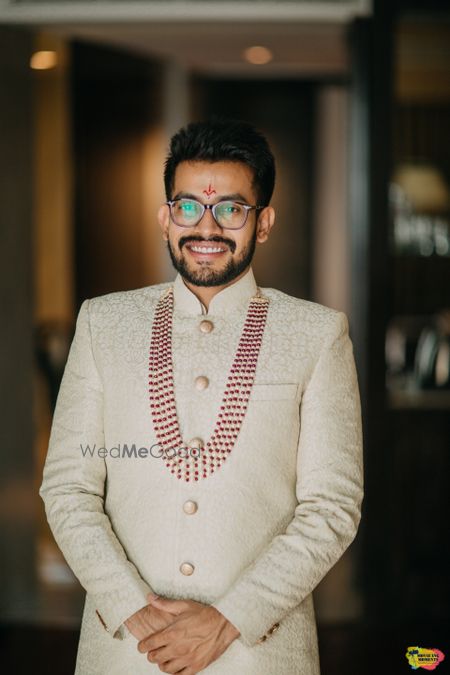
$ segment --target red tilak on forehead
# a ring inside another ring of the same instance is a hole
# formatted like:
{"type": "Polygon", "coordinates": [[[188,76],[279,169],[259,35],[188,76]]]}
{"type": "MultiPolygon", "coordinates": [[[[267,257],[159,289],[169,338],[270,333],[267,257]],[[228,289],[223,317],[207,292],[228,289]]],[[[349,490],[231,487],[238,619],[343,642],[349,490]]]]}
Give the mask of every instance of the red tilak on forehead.
{"type": "Polygon", "coordinates": [[[209,199],[212,195],[212,194],[216,193],[216,190],[213,188],[212,187],[211,183],[209,183],[208,188],[202,191],[209,199]]]}

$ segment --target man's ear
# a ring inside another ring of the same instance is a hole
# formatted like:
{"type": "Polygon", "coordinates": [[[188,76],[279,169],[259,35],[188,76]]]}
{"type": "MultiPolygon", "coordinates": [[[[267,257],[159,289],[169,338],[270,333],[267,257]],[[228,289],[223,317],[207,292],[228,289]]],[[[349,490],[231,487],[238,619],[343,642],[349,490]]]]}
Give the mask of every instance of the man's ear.
{"type": "Polygon", "coordinates": [[[258,243],[264,243],[268,238],[271,230],[275,222],[275,212],[273,208],[269,206],[263,208],[259,214],[256,226],[256,239],[258,243]]]}
{"type": "Polygon", "coordinates": [[[161,228],[163,233],[163,239],[168,242],[169,237],[168,232],[170,220],[170,215],[169,206],[163,203],[158,210],[157,217],[161,228]]]}

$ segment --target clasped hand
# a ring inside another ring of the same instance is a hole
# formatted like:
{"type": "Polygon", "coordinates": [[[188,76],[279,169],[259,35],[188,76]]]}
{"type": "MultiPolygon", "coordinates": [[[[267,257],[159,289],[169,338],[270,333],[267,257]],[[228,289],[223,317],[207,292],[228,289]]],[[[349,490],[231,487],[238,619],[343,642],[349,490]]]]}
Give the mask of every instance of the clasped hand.
{"type": "Polygon", "coordinates": [[[158,665],[161,671],[167,673],[181,673],[181,675],[194,675],[205,668],[220,656],[240,633],[215,607],[191,600],[175,600],[158,597],[150,593],[147,598],[150,603],[125,622],[130,631],[138,640],[137,649],[142,653],[147,653],[147,660],[158,665]]]}

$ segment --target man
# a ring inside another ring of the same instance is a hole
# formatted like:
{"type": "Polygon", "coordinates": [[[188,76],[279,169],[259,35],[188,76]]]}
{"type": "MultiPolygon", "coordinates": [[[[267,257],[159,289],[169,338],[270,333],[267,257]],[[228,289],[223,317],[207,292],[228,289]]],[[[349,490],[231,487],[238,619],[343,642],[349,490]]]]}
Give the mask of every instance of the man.
{"type": "Polygon", "coordinates": [[[363,495],[361,420],[357,379],[346,314],[269,288],[258,289],[251,266],[255,246],[268,240],[276,216],[270,204],[275,178],[274,159],[263,136],[246,123],[215,120],[186,126],[173,137],[165,170],[166,203],[159,208],[159,222],[177,273],[175,281],[88,299],[82,304],[57,403],[40,492],[55,539],[87,593],[77,659],[76,675],[167,673],[227,675],[314,675],[320,672],[312,590],[345,551],[357,532],[363,495]]]}

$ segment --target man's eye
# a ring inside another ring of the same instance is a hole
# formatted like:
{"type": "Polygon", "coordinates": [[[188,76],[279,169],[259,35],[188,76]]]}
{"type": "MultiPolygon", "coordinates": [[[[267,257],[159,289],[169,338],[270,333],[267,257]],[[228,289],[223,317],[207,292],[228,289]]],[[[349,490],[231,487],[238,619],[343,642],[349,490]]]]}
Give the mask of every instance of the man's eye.
{"type": "Polygon", "coordinates": [[[192,212],[196,211],[196,209],[195,204],[187,202],[180,204],[179,208],[185,212],[192,212]]]}

